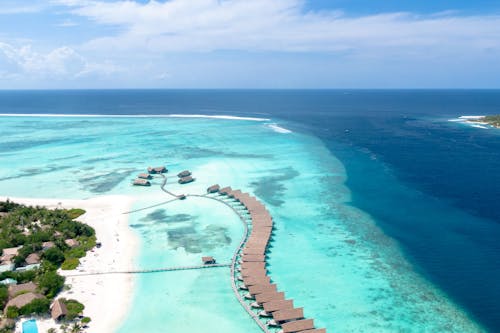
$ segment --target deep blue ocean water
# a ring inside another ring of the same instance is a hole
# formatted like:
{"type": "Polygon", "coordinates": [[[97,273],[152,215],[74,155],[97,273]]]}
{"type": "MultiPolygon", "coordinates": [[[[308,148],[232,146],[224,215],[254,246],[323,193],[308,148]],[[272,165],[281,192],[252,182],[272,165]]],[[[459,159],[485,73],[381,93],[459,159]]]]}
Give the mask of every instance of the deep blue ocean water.
{"type": "Polygon", "coordinates": [[[210,114],[267,117],[284,121],[279,124],[294,131],[306,132],[320,138],[337,158],[344,164],[348,178],[346,184],[352,193],[352,205],[370,214],[385,233],[398,241],[408,259],[419,272],[492,331],[500,331],[500,214],[498,203],[500,198],[500,130],[475,128],[447,120],[464,115],[479,115],[500,113],[500,91],[288,91],[171,91],[151,90],[111,91],[36,91],[28,92],[8,91],[0,92],[0,113],[125,114],[210,114]]]}

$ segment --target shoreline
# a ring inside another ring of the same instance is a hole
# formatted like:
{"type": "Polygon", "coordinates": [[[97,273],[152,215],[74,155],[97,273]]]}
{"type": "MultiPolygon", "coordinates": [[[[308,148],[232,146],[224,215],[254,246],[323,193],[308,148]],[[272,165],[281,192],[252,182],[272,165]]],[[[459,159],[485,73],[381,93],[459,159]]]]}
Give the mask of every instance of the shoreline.
{"type": "MultiPolygon", "coordinates": [[[[0,200],[8,199],[14,202],[34,206],[43,206],[50,209],[59,208],[67,209],[74,208],[86,209],[86,213],[77,219],[81,222],[87,224],[95,229],[97,240],[102,243],[101,247],[89,251],[85,257],[81,258],[79,266],[74,270],[67,271],[59,270],[59,274],[66,277],[65,285],[71,286],[70,290],[63,290],[57,297],[73,298],[85,305],[84,314],[92,319],[85,331],[89,333],[112,332],[117,330],[131,307],[134,289],[134,279],[132,275],[122,274],[75,276],[69,276],[73,274],[98,272],[116,270],[126,271],[135,268],[135,259],[139,251],[140,242],[139,238],[128,225],[128,216],[122,213],[130,210],[134,199],[127,196],[101,196],[83,200],[23,198],[0,196],[0,200]]],[[[50,328],[59,326],[51,319],[36,320],[40,332],[45,332],[50,328]]]]}

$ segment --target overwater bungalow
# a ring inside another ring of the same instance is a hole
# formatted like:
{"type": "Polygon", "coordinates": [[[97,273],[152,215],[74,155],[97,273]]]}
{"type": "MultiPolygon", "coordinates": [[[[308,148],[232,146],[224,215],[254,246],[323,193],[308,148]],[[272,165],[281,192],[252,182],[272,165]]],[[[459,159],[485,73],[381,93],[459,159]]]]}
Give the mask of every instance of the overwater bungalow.
{"type": "Polygon", "coordinates": [[[154,178],[150,175],[152,174],[146,173],[141,173],[137,175],[137,178],[142,179],[146,179],[148,180],[154,178]]]}
{"type": "Polygon", "coordinates": [[[203,258],[202,256],[202,261],[204,265],[213,264],[217,263],[216,262],[215,258],[214,258],[211,256],[204,256],[203,258]]]}
{"type": "Polygon", "coordinates": [[[188,170],[184,170],[184,171],[178,173],[177,176],[180,178],[182,178],[186,177],[191,176],[192,173],[188,170]]]}
{"type": "Polygon", "coordinates": [[[185,184],[190,183],[194,181],[194,178],[190,177],[192,176],[189,176],[181,178],[178,180],[179,185],[180,184],[185,184]]]}
{"type": "Polygon", "coordinates": [[[277,287],[276,284],[257,284],[259,285],[254,285],[249,287],[249,293],[252,295],[256,295],[261,294],[267,292],[275,292],[277,291],[277,287]]]}
{"type": "Polygon", "coordinates": [[[300,320],[288,322],[282,324],[282,329],[279,333],[290,333],[301,332],[309,330],[314,329],[314,323],[312,319],[303,319],[305,320],[300,320]]]}
{"type": "Polygon", "coordinates": [[[215,193],[219,192],[220,188],[221,187],[217,184],[216,184],[214,185],[213,185],[207,188],[207,193],[215,193]]]}
{"type": "Polygon", "coordinates": [[[261,284],[269,284],[270,282],[270,277],[268,276],[264,276],[262,277],[249,277],[243,278],[243,280],[246,286],[249,286],[261,284]]]}
{"type": "Polygon", "coordinates": [[[167,172],[167,168],[164,166],[161,166],[157,167],[148,167],[148,169],[147,170],[149,174],[158,174],[165,173],[167,172]]]}
{"type": "Polygon", "coordinates": [[[220,188],[219,193],[222,195],[226,195],[231,192],[232,192],[232,191],[231,187],[225,187],[221,189],[220,188]]]}
{"type": "Polygon", "coordinates": [[[280,310],[272,313],[273,319],[268,321],[267,324],[270,326],[277,326],[281,325],[286,322],[292,321],[299,320],[304,318],[303,308],[294,308],[292,309],[280,310]]]}
{"type": "Polygon", "coordinates": [[[151,184],[148,180],[139,178],[138,178],[134,180],[133,183],[134,186],[151,186],[151,184]]]}
{"type": "Polygon", "coordinates": [[[68,312],[67,309],[66,305],[63,303],[61,299],[56,299],[58,300],[55,300],[51,307],[51,315],[54,320],[57,321],[64,319],[68,312]]]}
{"type": "Polygon", "coordinates": [[[267,292],[255,296],[257,302],[262,304],[263,303],[270,302],[268,301],[284,300],[284,292],[267,292]]]}
{"type": "Polygon", "coordinates": [[[272,301],[264,303],[263,306],[265,311],[271,313],[276,311],[283,310],[292,309],[293,307],[293,300],[278,300],[276,301],[272,301]]]}

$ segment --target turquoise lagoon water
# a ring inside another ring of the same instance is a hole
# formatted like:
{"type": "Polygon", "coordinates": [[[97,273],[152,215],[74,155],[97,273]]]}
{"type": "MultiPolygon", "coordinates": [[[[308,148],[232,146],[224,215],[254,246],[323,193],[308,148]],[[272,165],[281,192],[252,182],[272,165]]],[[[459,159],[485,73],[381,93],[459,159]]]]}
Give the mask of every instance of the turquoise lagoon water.
{"type": "Polygon", "coordinates": [[[27,320],[22,323],[22,332],[25,333],[38,333],[38,329],[37,327],[36,320],[32,319],[31,320],[27,320]]]}
{"type": "MultiPolygon", "coordinates": [[[[402,255],[397,243],[382,233],[369,215],[349,205],[351,199],[344,167],[316,137],[272,128],[273,121],[255,121],[191,118],[38,117],[1,117],[0,129],[4,137],[0,143],[0,195],[66,198],[86,198],[98,195],[124,194],[136,197],[135,209],[168,200],[159,187],[161,179],[154,179],[152,188],[139,188],[129,185],[135,174],[149,165],[167,165],[171,175],[185,169],[192,170],[197,182],[185,186],[177,185],[173,176],[167,187],[177,193],[204,193],[207,186],[217,183],[253,193],[268,206],[276,222],[276,229],[269,260],[271,277],[296,305],[304,307],[306,316],[314,318],[318,327],[325,327],[331,332],[478,332],[483,330],[444,294],[415,272],[415,268],[402,255]]],[[[127,319],[117,331],[121,333],[152,331],[157,332],[256,332],[260,331],[237,302],[230,286],[229,268],[216,268],[205,270],[137,275],[133,304],[127,319]]],[[[135,266],[143,268],[198,264],[202,255],[211,253],[220,262],[228,262],[244,231],[241,223],[227,207],[207,199],[189,199],[131,214],[130,225],[143,241],[135,266]]]]}

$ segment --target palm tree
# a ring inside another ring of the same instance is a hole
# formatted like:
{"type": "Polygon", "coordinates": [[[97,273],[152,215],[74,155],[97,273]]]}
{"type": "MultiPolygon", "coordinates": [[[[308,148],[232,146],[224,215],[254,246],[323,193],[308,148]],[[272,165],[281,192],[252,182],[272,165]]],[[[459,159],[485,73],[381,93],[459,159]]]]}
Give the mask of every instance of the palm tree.
{"type": "Polygon", "coordinates": [[[77,323],[73,323],[73,324],[70,328],[70,333],[78,333],[82,332],[82,327],[77,323]]]}

